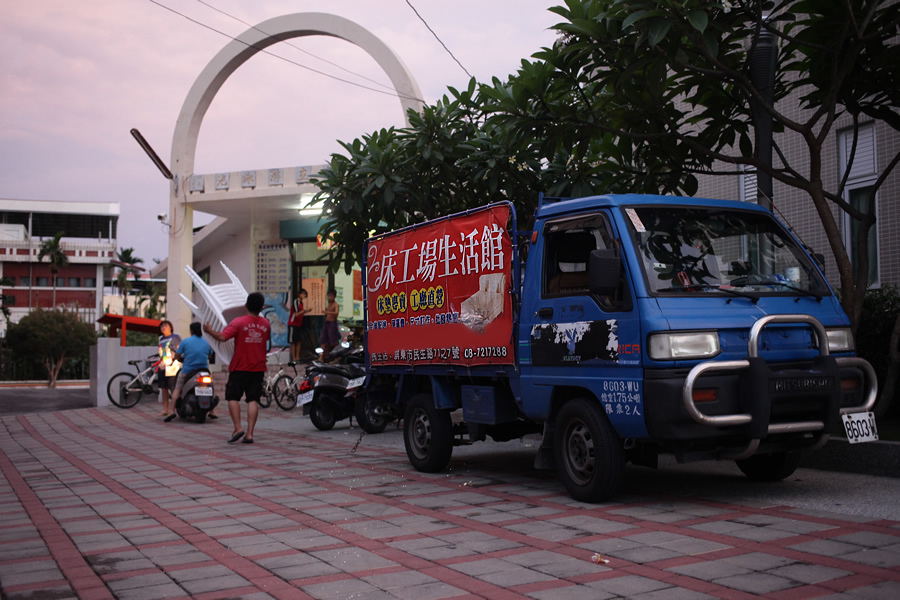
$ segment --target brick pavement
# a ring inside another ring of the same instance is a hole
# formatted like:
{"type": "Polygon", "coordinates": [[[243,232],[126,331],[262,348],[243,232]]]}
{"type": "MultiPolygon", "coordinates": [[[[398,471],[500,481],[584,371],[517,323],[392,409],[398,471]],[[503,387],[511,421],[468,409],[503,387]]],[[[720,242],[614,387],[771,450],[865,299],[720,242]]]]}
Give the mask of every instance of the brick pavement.
{"type": "Polygon", "coordinates": [[[302,598],[358,600],[468,598],[557,600],[751,598],[900,599],[900,522],[797,509],[648,493],[594,506],[572,501],[553,477],[512,462],[504,469],[465,466],[453,474],[422,474],[411,470],[402,447],[363,444],[353,453],[357,429],[331,436],[300,427],[300,413],[263,410],[255,445],[223,443],[231,429],[225,418],[202,425],[177,422],[166,425],[154,416],[157,406],[143,403],[134,409],[85,409],[4,417],[0,423],[0,593],[8,599],[302,598]],[[610,562],[601,565],[590,561],[595,552],[610,562]]]}

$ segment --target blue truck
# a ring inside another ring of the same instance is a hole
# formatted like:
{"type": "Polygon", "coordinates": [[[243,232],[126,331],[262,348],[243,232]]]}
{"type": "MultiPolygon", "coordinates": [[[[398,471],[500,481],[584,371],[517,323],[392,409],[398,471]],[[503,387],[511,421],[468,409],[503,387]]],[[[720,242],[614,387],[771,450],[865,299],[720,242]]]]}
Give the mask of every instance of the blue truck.
{"type": "Polygon", "coordinates": [[[626,462],[655,468],[660,454],[673,454],[680,463],[702,460],[735,460],[742,473],[755,480],[782,480],[797,468],[801,453],[821,447],[832,433],[845,432],[851,443],[878,439],[873,414],[878,382],[869,363],[855,356],[849,321],[816,261],[797,238],[769,212],[753,204],[707,199],[628,194],[569,199],[541,198],[530,231],[518,232],[513,207],[506,202],[430,221],[369,239],[364,270],[368,402],[403,407],[405,448],[416,470],[435,473],[448,466],[454,446],[485,440],[508,441],[536,432],[543,435],[534,466],[556,470],[570,496],[580,501],[599,502],[620,491],[626,462]]]}

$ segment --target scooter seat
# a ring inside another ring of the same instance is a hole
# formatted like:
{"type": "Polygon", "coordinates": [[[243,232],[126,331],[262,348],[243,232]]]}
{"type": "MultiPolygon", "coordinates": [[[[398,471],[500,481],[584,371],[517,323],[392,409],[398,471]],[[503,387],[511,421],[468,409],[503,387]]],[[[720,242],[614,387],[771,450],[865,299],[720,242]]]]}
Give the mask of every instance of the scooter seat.
{"type": "Polygon", "coordinates": [[[335,374],[350,379],[365,376],[366,372],[365,368],[354,364],[340,365],[332,365],[321,363],[313,363],[313,369],[324,374],[335,374]]]}

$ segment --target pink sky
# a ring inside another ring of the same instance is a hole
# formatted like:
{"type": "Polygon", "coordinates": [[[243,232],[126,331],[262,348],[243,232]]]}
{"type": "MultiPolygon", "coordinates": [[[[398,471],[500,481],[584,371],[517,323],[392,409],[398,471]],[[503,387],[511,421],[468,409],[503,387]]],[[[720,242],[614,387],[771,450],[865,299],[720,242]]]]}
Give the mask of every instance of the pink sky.
{"type": "MultiPolygon", "coordinates": [[[[166,234],[155,215],[168,211],[168,184],[128,133],[137,128],[168,164],[175,122],[189,88],[206,64],[230,40],[146,0],[40,0],[4,3],[0,35],[0,198],[121,203],[118,247],[132,247],[148,266],[167,255],[166,234]]],[[[340,148],[336,140],[348,141],[377,129],[404,124],[398,99],[339,82],[260,53],[234,73],[216,97],[201,127],[195,171],[202,173],[321,164],[340,148]]],[[[272,17],[297,12],[329,12],[355,21],[382,39],[409,67],[429,103],[445,94],[447,86],[464,87],[469,79],[403,0],[283,0],[157,0],[162,4],[235,37],[248,27],[212,9],[205,3],[254,25],[272,17]]],[[[555,4],[542,0],[455,1],[410,0],[468,71],[481,82],[513,73],[521,60],[553,42],[555,35],[546,29],[561,19],[546,9],[555,4]]],[[[368,55],[349,43],[321,37],[306,37],[273,46],[269,50],[310,67],[378,87],[298,50],[295,46],[387,85],[387,78],[368,55]]],[[[198,214],[198,224],[211,219],[198,214]]]]}

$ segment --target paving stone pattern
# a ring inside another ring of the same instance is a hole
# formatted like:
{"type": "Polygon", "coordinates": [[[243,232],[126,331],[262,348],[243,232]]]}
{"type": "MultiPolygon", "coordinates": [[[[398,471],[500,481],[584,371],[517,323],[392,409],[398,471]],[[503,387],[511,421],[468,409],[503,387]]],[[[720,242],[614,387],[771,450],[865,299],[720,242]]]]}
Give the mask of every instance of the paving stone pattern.
{"type": "Polygon", "coordinates": [[[276,425],[305,417],[272,409],[262,411],[255,444],[225,444],[229,425],[168,426],[155,417],[156,407],[140,405],[134,409],[84,409],[0,418],[0,595],[11,600],[196,598],[410,600],[467,598],[559,600],[753,598],[900,599],[900,523],[779,507],[763,507],[661,495],[628,496],[606,504],[588,505],[570,500],[553,476],[530,471],[469,471],[464,482],[439,474],[421,474],[411,469],[402,448],[353,448],[357,435],[340,438],[297,433],[276,425]],[[591,561],[596,552],[609,563],[591,561]]]}

